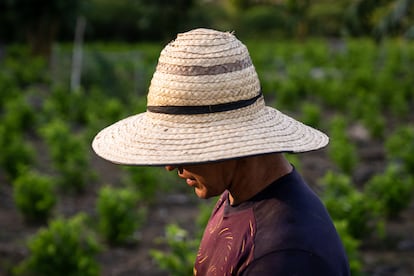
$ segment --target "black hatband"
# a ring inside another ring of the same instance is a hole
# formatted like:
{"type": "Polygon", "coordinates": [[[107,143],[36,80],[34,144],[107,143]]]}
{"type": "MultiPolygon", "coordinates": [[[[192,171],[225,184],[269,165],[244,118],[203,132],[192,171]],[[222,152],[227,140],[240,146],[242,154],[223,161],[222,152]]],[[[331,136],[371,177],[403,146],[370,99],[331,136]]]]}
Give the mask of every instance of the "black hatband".
{"type": "Polygon", "coordinates": [[[258,95],[250,99],[242,100],[234,102],[224,103],[212,105],[194,106],[147,106],[147,111],[155,113],[159,113],[175,115],[184,115],[207,114],[212,113],[223,112],[233,110],[245,107],[251,105],[257,101],[262,95],[261,91],[258,95]]]}

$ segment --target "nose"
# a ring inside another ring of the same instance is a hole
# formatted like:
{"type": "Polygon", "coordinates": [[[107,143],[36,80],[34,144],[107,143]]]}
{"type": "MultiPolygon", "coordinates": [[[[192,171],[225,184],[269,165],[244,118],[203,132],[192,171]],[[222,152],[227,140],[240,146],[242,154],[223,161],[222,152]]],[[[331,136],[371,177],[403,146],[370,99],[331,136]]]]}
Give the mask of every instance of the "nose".
{"type": "Polygon", "coordinates": [[[178,173],[181,174],[183,173],[183,168],[184,167],[180,166],[166,165],[165,168],[167,171],[173,171],[174,169],[178,169],[178,173]]]}
{"type": "Polygon", "coordinates": [[[176,167],[175,166],[167,165],[166,164],[165,168],[167,171],[171,171],[175,169],[176,167]]]}

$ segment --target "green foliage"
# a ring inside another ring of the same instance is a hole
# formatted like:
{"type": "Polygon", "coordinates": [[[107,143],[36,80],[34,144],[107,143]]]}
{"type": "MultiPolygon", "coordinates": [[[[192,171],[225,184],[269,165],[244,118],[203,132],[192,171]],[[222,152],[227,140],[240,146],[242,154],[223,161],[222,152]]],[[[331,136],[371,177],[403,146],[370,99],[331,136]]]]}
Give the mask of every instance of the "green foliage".
{"type": "Polygon", "coordinates": [[[146,213],[146,209],[141,206],[137,212],[137,204],[138,196],[133,190],[126,188],[113,188],[105,185],[99,192],[97,204],[97,210],[99,217],[99,226],[100,232],[106,240],[111,244],[121,244],[130,241],[134,232],[141,226],[144,221],[146,213]]]}
{"type": "Polygon", "coordinates": [[[19,88],[24,88],[30,85],[37,83],[47,83],[49,79],[48,77],[49,75],[47,71],[47,63],[45,59],[41,57],[36,57],[32,56],[27,46],[17,45],[8,45],[5,58],[2,64],[2,74],[10,77],[17,86],[19,88]]]}
{"type": "Polygon", "coordinates": [[[330,171],[320,180],[320,183],[324,189],[322,196],[322,199],[326,206],[330,214],[334,220],[344,220],[348,221],[347,228],[348,233],[353,237],[358,239],[362,239],[370,235],[373,230],[377,230],[381,236],[383,221],[380,215],[380,203],[374,198],[372,198],[359,191],[352,185],[351,180],[346,174],[336,174],[330,171]]]}
{"type": "MultiPolygon", "coordinates": [[[[262,41],[256,39],[247,42],[268,103],[285,109],[294,114],[300,114],[305,123],[315,126],[331,122],[329,131],[331,142],[328,153],[339,169],[340,173],[325,176],[322,196],[333,218],[346,248],[354,275],[361,269],[361,262],[355,251],[375,234],[379,234],[384,222],[384,216],[393,217],[404,209],[409,199],[414,167],[414,129],[411,124],[405,124],[412,118],[414,77],[412,66],[414,59],[413,42],[389,40],[378,45],[369,39],[287,41],[278,39],[262,41]],[[357,161],[362,163],[364,158],[358,159],[355,145],[346,134],[347,123],[364,123],[373,138],[384,138],[387,160],[392,166],[366,183],[366,189],[353,187],[351,177],[357,161]]],[[[41,182],[42,176],[32,176],[33,168],[39,166],[50,172],[49,163],[37,164],[32,145],[41,145],[32,131],[41,123],[40,134],[45,142],[58,177],[57,183],[70,189],[81,190],[84,185],[90,181],[89,152],[91,138],[99,129],[129,114],[145,111],[145,89],[153,72],[161,44],[102,44],[87,45],[91,55],[85,55],[85,64],[89,62],[82,89],[73,93],[63,84],[67,83],[47,71],[47,64],[40,59],[31,59],[26,47],[6,47],[5,58],[0,60],[0,93],[2,100],[0,104],[0,145],[2,149],[0,156],[1,173],[5,172],[14,183],[24,182],[20,179],[35,178],[29,183],[41,182]],[[53,76],[55,86],[49,87],[49,76],[53,76]],[[29,173],[21,173],[25,167],[30,167],[29,173]],[[38,114],[34,111],[37,106],[43,107],[38,114]],[[137,57],[137,61],[128,60],[132,56],[137,57]],[[36,143],[29,143],[28,138],[33,139],[36,143]]],[[[190,274],[198,243],[204,225],[197,221],[197,233],[182,232],[180,226],[171,226],[161,241],[168,251],[159,251],[154,258],[159,266],[178,275],[182,273],[190,274]]],[[[127,178],[129,193],[142,196],[140,203],[157,203],[157,193],[162,194],[169,189],[186,189],[185,185],[173,185],[175,180],[166,179],[153,168],[134,167],[120,173],[127,178]]],[[[110,230],[108,236],[115,237],[114,231],[123,232],[133,228],[120,221],[128,216],[117,215],[117,205],[107,196],[108,215],[105,223],[110,230]]],[[[277,22],[263,22],[259,15],[267,13],[264,8],[248,10],[240,19],[239,24],[252,20],[260,24],[273,24],[277,22]]],[[[16,203],[24,195],[42,198],[40,184],[17,190],[15,183],[16,203]],[[31,193],[32,189],[39,193],[31,193]]],[[[121,200],[116,189],[110,195],[117,199],[120,206],[125,206],[129,199],[121,200]]],[[[210,210],[199,216],[205,224],[210,214],[210,210]]],[[[26,268],[27,274],[50,275],[26,268]]],[[[290,155],[292,163],[299,162],[296,155],[290,155]]],[[[53,64],[54,68],[64,68],[64,64],[53,64]]],[[[49,261],[41,261],[42,267],[48,267],[49,261]]],[[[135,205],[128,210],[137,210],[135,205]]],[[[35,205],[36,198],[29,203],[35,205]]],[[[243,35],[236,29],[238,36],[243,35]]],[[[223,16],[223,21],[229,20],[223,16]]]]}
{"type": "Polygon", "coordinates": [[[4,125],[9,131],[18,132],[23,132],[28,129],[32,128],[35,122],[35,113],[25,98],[25,97],[20,94],[11,99],[7,100],[4,105],[4,112],[1,118],[4,125]]]}
{"type": "Polygon", "coordinates": [[[56,119],[45,125],[39,130],[41,135],[47,143],[54,166],[60,174],[60,183],[63,188],[77,192],[81,192],[86,184],[93,176],[89,168],[89,153],[83,138],[70,130],[69,126],[64,121],[56,119]]]}
{"type": "Polygon", "coordinates": [[[68,88],[58,86],[53,88],[48,98],[44,101],[43,112],[44,120],[50,120],[50,118],[60,118],[66,121],[72,122],[83,123],[87,122],[87,114],[89,111],[88,107],[89,99],[84,93],[84,91],[82,90],[74,92],[70,92],[68,88]]]}
{"type": "Polygon", "coordinates": [[[321,114],[321,108],[315,104],[313,103],[308,102],[304,102],[302,105],[302,116],[301,121],[306,124],[316,128],[318,128],[320,124],[322,115],[321,114]]]}
{"type": "Polygon", "coordinates": [[[211,211],[216,202],[214,197],[211,201],[199,205],[199,215],[196,221],[198,231],[195,233],[195,237],[193,239],[186,230],[175,224],[170,224],[165,227],[165,237],[159,238],[158,242],[167,246],[168,250],[167,252],[155,249],[151,250],[150,254],[154,259],[160,268],[173,274],[170,275],[188,275],[192,274],[196,254],[204,229],[211,215],[211,211]]]}
{"type": "Polygon", "coordinates": [[[177,32],[186,26],[193,6],[196,1],[190,0],[183,1],[179,0],[165,1],[159,0],[155,1],[141,0],[121,0],[116,2],[107,0],[90,0],[92,8],[87,10],[86,15],[92,25],[96,26],[92,34],[97,38],[102,39],[102,38],[114,40],[141,40],[168,39],[172,34],[177,32]]]}
{"type": "Polygon", "coordinates": [[[389,41],[378,46],[371,40],[365,39],[329,41],[312,39],[306,42],[305,48],[297,42],[287,41],[276,41],[278,42],[252,40],[247,42],[252,58],[256,66],[267,101],[273,101],[277,108],[287,108],[292,111],[304,114],[302,104],[316,104],[320,107],[364,124],[373,138],[383,138],[390,119],[389,114],[395,115],[402,119],[407,118],[412,107],[413,99],[412,87],[414,77],[410,65],[414,60],[414,56],[411,42],[403,41],[389,41]]]}
{"type": "Polygon", "coordinates": [[[137,190],[137,192],[143,196],[142,200],[149,202],[151,202],[155,199],[157,191],[161,190],[166,191],[170,185],[169,181],[164,181],[163,175],[161,170],[157,167],[148,167],[134,166],[130,166],[123,169],[127,172],[125,181],[132,187],[137,190]]]}
{"type": "Polygon", "coordinates": [[[366,128],[368,129],[372,137],[378,138],[382,138],[384,133],[385,125],[385,120],[381,111],[381,105],[378,96],[372,93],[365,92],[367,93],[362,94],[359,99],[356,100],[360,103],[365,103],[360,105],[361,119],[366,128]]]}
{"type": "Polygon", "coordinates": [[[242,33],[251,37],[257,36],[259,29],[261,34],[266,33],[271,33],[274,35],[286,35],[287,31],[286,28],[293,29],[289,21],[290,20],[289,15],[285,10],[279,7],[264,5],[259,6],[253,6],[245,10],[244,12],[239,14],[238,17],[237,31],[242,33]]]}
{"type": "Polygon", "coordinates": [[[99,266],[95,258],[100,249],[95,237],[86,226],[86,216],[83,214],[79,214],[69,219],[56,219],[50,222],[47,228],[39,230],[28,242],[29,256],[24,262],[22,262],[16,270],[16,275],[37,275],[41,276],[46,275],[81,275],[90,276],[99,275],[99,266]]]}
{"type": "MultiPolygon", "coordinates": [[[[14,95],[14,91],[8,99],[7,90],[4,96],[5,101],[0,104],[0,118],[1,122],[0,129],[0,146],[2,149],[2,153],[0,156],[0,165],[11,179],[17,177],[19,168],[33,164],[35,157],[35,152],[31,144],[26,141],[25,136],[27,130],[32,129],[35,122],[35,114],[22,92],[17,88],[14,95]]],[[[12,81],[9,85],[13,85],[12,81]]],[[[4,87],[5,89],[9,89],[8,87],[4,87]]],[[[0,83],[0,89],[2,88],[0,83]]],[[[1,94],[4,91],[0,91],[1,94]]]]}
{"type": "Polygon", "coordinates": [[[35,152],[31,144],[24,140],[21,132],[19,132],[7,129],[6,125],[1,124],[0,127],[0,145],[2,152],[0,155],[0,165],[4,170],[7,174],[9,178],[13,179],[17,177],[20,168],[29,166],[33,164],[35,160],[35,152]]]}
{"type": "Polygon", "coordinates": [[[198,245],[199,241],[194,239],[191,239],[187,231],[175,224],[171,224],[166,227],[165,238],[160,240],[165,243],[171,251],[167,253],[159,250],[151,250],[150,253],[157,263],[160,268],[164,270],[169,272],[169,274],[174,276],[187,275],[191,275],[193,272],[193,266],[198,245]]]}
{"type": "Polygon", "coordinates": [[[381,203],[382,211],[387,218],[392,218],[396,217],[405,209],[410,205],[414,197],[414,177],[405,175],[402,169],[394,164],[390,164],[386,169],[384,173],[376,175],[366,183],[365,188],[367,196],[375,199],[381,203]]]}
{"type": "Polygon", "coordinates": [[[357,154],[355,145],[351,143],[350,139],[347,137],[346,122],[344,118],[339,116],[332,119],[331,123],[330,134],[330,144],[328,148],[328,154],[330,158],[343,172],[347,173],[351,173],[355,167],[357,162],[357,154]]]}
{"type": "Polygon", "coordinates": [[[285,153],[285,156],[290,163],[294,166],[297,171],[301,171],[301,163],[299,155],[295,154],[291,154],[287,153],[286,155],[285,153]]]}
{"type": "Polygon", "coordinates": [[[385,148],[389,159],[397,162],[401,162],[408,173],[414,175],[414,125],[404,125],[399,127],[391,134],[387,137],[385,144],[385,148]]]}
{"type": "Polygon", "coordinates": [[[348,230],[349,228],[347,220],[337,220],[333,222],[340,237],[345,249],[348,258],[351,274],[352,276],[362,275],[362,264],[361,257],[359,251],[360,241],[349,234],[348,230]]]}
{"type": "Polygon", "coordinates": [[[78,14],[84,15],[88,21],[87,33],[89,40],[133,41],[168,40],[176,33],[198,26],[213,27],[224,30],[237,30],[240,34],[256,36],[270,34],[276,34],[280,37],[299,38],[303,39],[310,36],[340,37],[347,36],[371,36],[378,39],[389,36],[400,36],[412,38],[412,16],[413,0],[376,1],[368,0],[339,0],[334,3],[325,0],[305,1],[255,1],[238,0],[226,1],[176,0],[172,1],[124,0],[115,1],[103,0],[73,1],[58,0],[48,3],[48,9],[25,0],[9,0],[0,3],[0,24],[5,27],[0,30],[0,36],[6,41],[20,41],[27,39],[38,48],[42,38],[48,44],[56,38],[68,40],[72,38],[75,20],[78,14]]]}
{"type": "Polygon", "coordinates": [[[140,60],[143,59],[141,52],[137,51],[120,52],[99,51],[92,49],[86,53],[88,54],[82,74],[82,84],[84,88],[88,90],[94,87],[100,87],[101,96],[106,95],[113,98],[117,98],[125,102],[137,94],[137,93],[143,95],[147,92],[147,82],[142,80],[148,70],[142,67],[144,63],[140,60]]]}
{"type": "Polygon", "coordinates": [[[54,191],[54,183],[52,178],[40,174],[34,171],[22,171],[14,182],[13,184],[14,190],[13,195],[15,203],[17,207],[23,215],[26,220],[30,222],[45,222],[49,217],[56,202],[56,197],[54,191]]]}
{"type": "MultiPolygon", "coordinates": [[[[104,127],[128,115],[130,104],[132,107],[132,101],[126,104],[127,101],[125,97],[109,97],[104,90],[97,86],[87,91],[83,89],[72,92],[67,88],[57,86],[54,87],[50,96],[45,101],[43,107],[43,111],[40,116],[44,124],[52,118],[59,118],[64,121],[76,125],[89,125],[85,132],[87,140],[91,140],[98,131],[104,127]],[[123,98],[125,102],[121,102],[123,98]]],[[[106,75],[104,72],[102,75],[106,75]]]]}
{"type": "Polygon", "coordinates": [[[92,125],[98,123],[104,126],[107,124],[112,123],[122,118],[125,114],[125,107],[121,100],[117,98],[109,98],[103,97],[103,91],[93,91],[93,95],[88,96],[91,99],[88,110],[87,115],[86,113],[87,118],[87,122],[92,125]]]}
{"type": "Polygon", "coordinates": [[[116,98],[110,98],[103,96],[102,91],[97,90],[93,90],[91,94],[88,97],[88,105],[86,115],[86,124],[89,126],[85,133],[86,140],[92,141],[94,137],[100,130],[109,125],[129,115],[126,109],[128,107],[122,103],[120,99],[116,98]]]}

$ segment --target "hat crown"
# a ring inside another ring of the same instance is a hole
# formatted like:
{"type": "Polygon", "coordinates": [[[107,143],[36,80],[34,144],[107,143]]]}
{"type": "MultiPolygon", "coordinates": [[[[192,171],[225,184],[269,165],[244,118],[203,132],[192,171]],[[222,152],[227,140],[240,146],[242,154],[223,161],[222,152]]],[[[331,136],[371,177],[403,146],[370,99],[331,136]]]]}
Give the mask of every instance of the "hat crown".
{"type": "Polygon", "coordinates": [[[233,34],[206,29],[197,29],[179,35],[162,50],[156,70],[153,76],[149,90],[147,112],[128,117],[100,131],[94,139],[92,147],[100,156],[115,163],[135,165],[158,165],[191,164],[209,162],[277,152],[303,152],[318,149],[325,146],[329,140],[326,135],[293,119],[270,107],[266,107],[260,91],[259,81],[247,49],[233,34]]]}
{"type": "Polygon", "coordinates": [[[260,83],[246,46],[237,39],[232,33],[201,28],[180,34],[161,51],[156,70],[151,81],[147,99],[149,106],[200,106],[224,104],[251,99],[260,94],[260,83]]]}

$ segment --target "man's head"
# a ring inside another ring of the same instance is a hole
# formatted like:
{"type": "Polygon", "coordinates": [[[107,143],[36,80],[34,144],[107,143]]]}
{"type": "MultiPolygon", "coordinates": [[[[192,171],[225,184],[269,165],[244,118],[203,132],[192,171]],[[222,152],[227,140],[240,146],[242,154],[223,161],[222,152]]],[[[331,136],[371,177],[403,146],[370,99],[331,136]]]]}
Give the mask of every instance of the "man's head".
{"type": "Polygon", "coordinates": [[[292,167],[280,152],[272,154],[268,154],[214,162],[189,165],[179,165],[175,166],[169,165],[165,166],[167,171],[172,171],[176,169],[179,177],[185,180],[186,184],[194,189],[197,196],[204,199],[216,196],[221,194],[226,190],[230,191],[229,198],[231,204],[237,204],[252,197],[254,195],[279,178],[292,171],[292,167]]]}
{"type": "Polygon", "coordinates": [[[124,119],[102,130],[93,140],[93,147],[97,154],[104,158],[116,163],[134,165],[176,165],[195,164],[232,159],[278,152],[302,152],[319,149],[328,143],[328,137],[319,131],[305,125],[271,107],[265,106],[258,77],[246,46],[231,33],[205,29],[196,29],[179,35],[162,50],[148,93],[147,111],[124,119]]]}
{"type": "Polygon", "coordinates": [[[212,197],[222,194],[224,191],[229,189],[233,180],[232,178],[237,168],[237,160],[228,160],[224,161],[190,165],[166,166],[166,170],[171,171],[177,168],[178,176],[186,181],[187,185],[193,188],[197,196],[200,198],[206,199],[212,197]]]}

